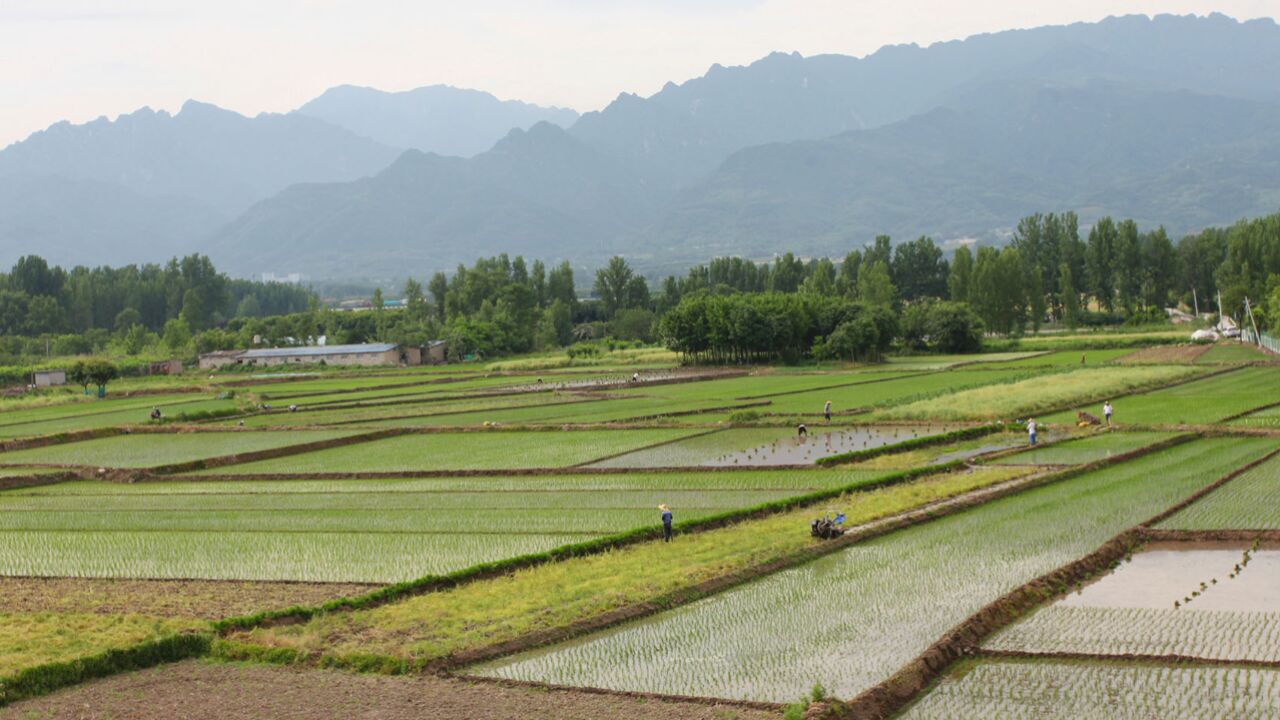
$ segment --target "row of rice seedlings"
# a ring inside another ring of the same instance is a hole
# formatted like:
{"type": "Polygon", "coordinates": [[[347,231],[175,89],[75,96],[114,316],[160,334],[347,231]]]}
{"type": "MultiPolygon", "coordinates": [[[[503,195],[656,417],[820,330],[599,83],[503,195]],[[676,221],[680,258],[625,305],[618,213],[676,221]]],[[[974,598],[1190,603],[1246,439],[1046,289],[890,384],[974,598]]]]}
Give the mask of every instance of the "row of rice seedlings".
{"type": "Polygon", "coordinates": [[[1050,653],[1073,653],[1107,655],[1139,655],[1154,656],[1173,655],[1218,660],[1280,661],[1280,611],[1263,612],[1085,607],[1055,605],[1041,609],[1026,619],[1003,630],[988,640],[985,646],[990,649],[1050,653]]]}
{"type": "Polygon", "coordinates": [[[652,692],[788,702],[817,680],[840,696],[853,696],[885,679],[964,618],[1011,589],[1087,553],[1111,537],[1186,496],[1268,448],[1268,440],[1227,438],[1191,442],[1127,463],[1019,494],[872,541],[680,609],[575,642],[495,662],[477,670],[491,676],[652,692]]]}
{"type": "Polygon", "coordinates": [[[895,467],[881,470],[851,468],[813,469],[746,470],[738,472],[697,471],[650,473],[642,472],[624,473],[521,476],[404,478],[391,478],[364,480],[245,480],[155,483],[120,485],[91,481],[78,481],[37,488],[9,490],[0,495],[0,507],[11,498],[22,496],[76,495],[83,496],[210,494],[383,493],[423,493],[469,491],[495,492],[521,490],[532,492],[567,491],[574,492],[620,490],[789,490],[799,494],[805,491],[846,486],[883,477],[895,467]]]}
{"type": "Polygon", "coordinates": [[[403,435],[372,442],[216,469],[215,474],[359,472],[507,468],[566,467],[653,444],[680,439],[696,431],[686,429],[642,429],[636,430],[553,432],[482,432],[403,435]]]}
{"type": "Polygon", "coordinates": [[[0,453],[0,462],[17,464],[30,463],[132,468],[151,467],[316,442],[352,436],[363,431],[334,429],[309,431],[174,433],[146,433],[116,436],[0,453]]]}
{"type": "Polygon", "coordinates": [[[103,412],[92,412],[93,405],[76,403],[75,407],[83,409],[83,413],[31,422],[21,422],[0,427],[0,439],[38,436],[66,432],[97,429],[129,424],[140,425],[149,423],[149,412],[152,407],[160,407],[167,417],[175,417],[183,413],[190,414],[228,411],[237,408],[235,400],[198,399],[193,400],[191,395],[186,395],[186,401],[161,403],[153,400],[153,404],[144,404],[103,412]]]}
{"type": "Polygon", "coordinates": [[[555,534],[264,533],[140,532],[77,532],[20,531],[0,533],[0,563],[4,575],[126,578],[268,580],[389,583],[449,572],[485,562],[542,551],[584,539],[581,535],[555,534]]]}
{"type": "Polygon", "coordinates": [[[1006,456],[993,460],[992,464],[1026,464],[1065,465],[1086,464],[1142,448],[1169,438],[1172,434],[1153,432],[1108,432],[1085,438],[1006,456]]]}
{"type": "Polygon", "coordinates": [[[835,413],[860,408],[888,406],[924,398],[941,396],[1025,376],[1029,371],[1025,369],[972,369],[964,368],[944,372],[907,374],[890,380],[767,398],[770,402],[767,410],[774,413],[820,415],[827,400],[831,400],[835,413]]]}
{"type": "MultiPolygon", "coordinates": [[[[0,548],[13,539],[6,531],[31,532],[63,531],[120,532],[184,532],[329,533],[436,533],[569,534],[598,535],[613,534],[644,526],[657,526],[659,516],[653,504],[640,508],[565,508],[530,506],[524,509],[486,508],[387,510],[350,509],[298,510],[239,510],[108,512],[89,511],[74,513],[32,512],[0,514],[0,548]]],[[[736,505],[676,506],[681,520],[691,520],[735,509],[736,505]]],[[[8,570],[0,564],[0,574],[8,570]]]]}
{"type": "Polygon", "coordinates": [[[1214,666],[1167,666],[1139,664],[1033,661],[986,661],[967,664],[944,679],[899,717],[903,720],[972,720],[979,717],[1007,720],[1201,720],[1208,718],[1230,718],[1234,720],[1271,720],[1280,716],[1280,671],[1248,667],[1214,666]]]}
{"type": "Polygon", "coordinates": [[[1235,529],[1280,529],[1280,505],[1275,501],[1280,494],[1280,457],[1275,457],[1247,471],[1160,524],[1162,528],[1185,530],[1235,529]]]}
{"type": "MultiPolygon", "coordinates": [[[[1261,543],[1261,539],[1255,539],[1250,548],[1243,551],[1241,560],[1235,564],[1233,569],[1227,575],[1227,579],[1234,579],[1240,576],[1250,563],[1253,552],[1257,551],[1261,543]]],[[[1208,591],[1210,587],[1218,584],[1217,578],[1213,577],[1207,582],[1201,581],[1197,590],[1193,590],[1180,601],[1175,600],[1173,605],[1175,609],[1186,607],[1203,593],[1208,591]]]]}

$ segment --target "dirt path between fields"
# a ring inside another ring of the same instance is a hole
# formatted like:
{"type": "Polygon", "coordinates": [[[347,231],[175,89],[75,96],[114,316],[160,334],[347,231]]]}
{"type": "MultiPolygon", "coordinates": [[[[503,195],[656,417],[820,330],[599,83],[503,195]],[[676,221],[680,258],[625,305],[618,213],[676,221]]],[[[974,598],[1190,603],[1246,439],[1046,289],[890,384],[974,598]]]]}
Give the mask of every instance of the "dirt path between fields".
{"type": "Polygon", "coordinates": [[[595,720],[603,718],[626,718],[638,720],[759,720],[779,718],[776,712],[729,705],[636,698],[571,690],[548,690],[475,683],[423,675],[389,677],[287,667],[221,664],[199,661],[188,661],[104,679],[0,709],[0,720],[44,720],[53,718],[83,720],[322,720],[402,720],[417,719],[526,720],[545,717],[561,720],[595,720]]]}

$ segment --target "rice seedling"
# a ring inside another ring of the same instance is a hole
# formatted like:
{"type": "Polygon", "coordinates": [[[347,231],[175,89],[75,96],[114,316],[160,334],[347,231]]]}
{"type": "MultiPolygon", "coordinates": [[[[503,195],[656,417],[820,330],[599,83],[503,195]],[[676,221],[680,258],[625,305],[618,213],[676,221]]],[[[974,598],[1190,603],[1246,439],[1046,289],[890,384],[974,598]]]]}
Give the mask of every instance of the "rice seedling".
{"type": "Polygon", "coordinates": [[[1008,720],[1202,720],[1206,718],[1231,718],[1235,720],[1265,720],[1280,716],[1280,670],[1225,666],[1165,666],[1134,663],[988,660],[963,662],[899,717],[903,720],[967,720],[973,718],[998,718],[1008,720]]]}
{"type": "Polygon", "coordinates": [[[1233,529],[1280,529],[1280,507],[1275,500],[1280,494],[1280,457],[1276,457],[1251,469],[1159,524],[1161,528],[1187,530],[1233,529]]]}

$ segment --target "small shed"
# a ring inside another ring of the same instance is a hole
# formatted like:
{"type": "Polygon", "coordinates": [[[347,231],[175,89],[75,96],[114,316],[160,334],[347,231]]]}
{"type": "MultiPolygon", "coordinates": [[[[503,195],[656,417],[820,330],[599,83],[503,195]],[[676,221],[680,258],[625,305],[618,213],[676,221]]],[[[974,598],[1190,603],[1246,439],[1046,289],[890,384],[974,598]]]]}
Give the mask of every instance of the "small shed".
{"type": "Polygon", "coordinates": [[[33,384],[37,387],[52,387],[65,385],[67,381],[66,372],[63,370],[48,370],[44,371],[38,371],[33,374],[33,384]]]}
{"type": "Polygon", "coordinates": [[[428,341],[424,349],[425,353],[423,358],[423,362],[431,364],[444,364],[448,362],[448,345],[446,341],[440,340],[428,341]]]}

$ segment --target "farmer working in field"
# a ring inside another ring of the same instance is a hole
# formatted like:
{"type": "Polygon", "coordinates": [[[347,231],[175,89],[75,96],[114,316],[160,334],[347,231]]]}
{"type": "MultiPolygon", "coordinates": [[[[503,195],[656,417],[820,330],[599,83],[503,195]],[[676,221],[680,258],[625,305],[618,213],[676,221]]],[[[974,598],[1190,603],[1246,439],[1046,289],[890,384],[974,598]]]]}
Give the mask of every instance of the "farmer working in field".
{"type": "Polygon", "coordinates": [[[1029,418],[1026,424],[1029,438],[1029,443],[1031,446],[1035,446],[1037,442],[1037,424],[1034,418],[1029,418]]]}
{"type": "Polygon", "coordinates": [[[1112,424],[1113,407],[1109,400],[1104,403],[1103,412],[1107,427],[1110,428],[1112,424]]]}
{"type": "Polygon", "coordinates": [[[663,536],[664,542],[670,542],[672,538],[672,527],[673,515],[669,508],[666,504],[660,504],[658,508],[661,512],[661,519],[663,526],[663,536]]]}
{"type": "Polygon", "coordinates": [[[825,402],[824,409],[824,417],[826,422],[830,424],[831,418],[831,408],[832,404],[830,400],[825,402]]]}
{"type": "Polygon", "coordinates": [[[807,428],[804,423],[800,423],[797,428],[798,438],[803,438],[807,437],[807,428]]]}

